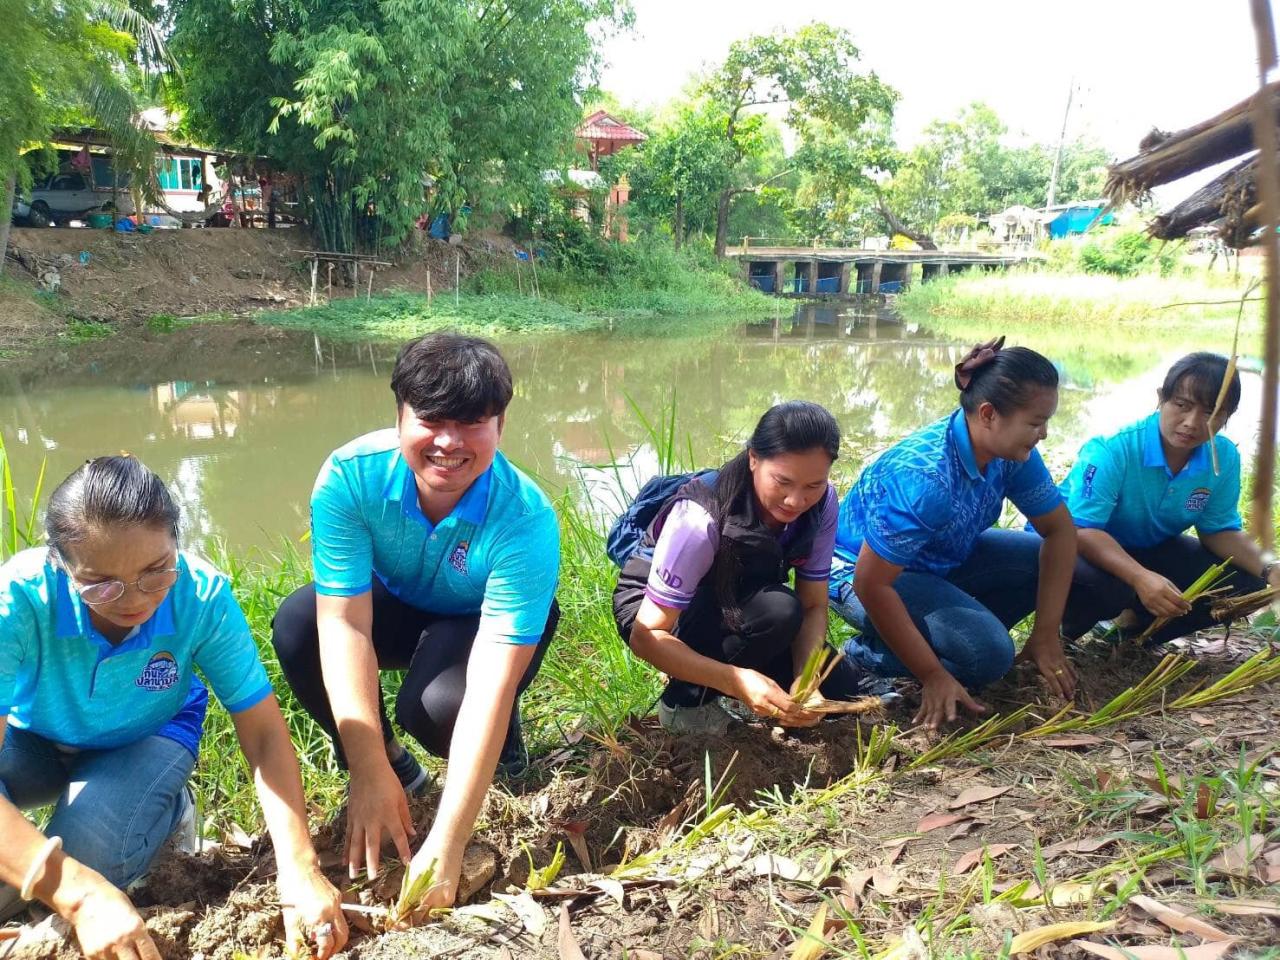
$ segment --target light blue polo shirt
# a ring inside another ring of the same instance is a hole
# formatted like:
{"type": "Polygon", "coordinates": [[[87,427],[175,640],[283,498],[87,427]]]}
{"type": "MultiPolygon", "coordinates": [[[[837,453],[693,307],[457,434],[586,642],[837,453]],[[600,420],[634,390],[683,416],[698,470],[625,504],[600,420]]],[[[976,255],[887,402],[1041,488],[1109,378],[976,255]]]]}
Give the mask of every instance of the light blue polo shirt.
{"type": "Polygon", "coordinates": [[[59,744],[80,749],[114,749],[154,735],[168,736],[196,755],[209,694],[194,671],[199,669],[225,707],[234,714],[254,706],[273,692],[247,624],[225,577],[199,558],[179,552],[179,577],[151,618],[115,647],[92,626],[87,608],[61,568],[50,562],[48,548],[32,548],[17,554],[0,568],[0,711],[15,728],[27,730],[59,744]]]}
{"type": "Polygon", "coordinates": [[[864,540],[882,558],[905,569],[944,576],[969,558],[979,535],[998,521],[1006,496],[1029,519],[1055,510],[1062,499],[1041,457],[1034,448],[1026,463],[995,458],[981,472],[978,468],[963,411],[959,409],[900,441],[865,468],[841,504],[836,543],[837,564],[831,583],[833,597],[850,575],[864,540]]]}
{"type": "Polygon", "coordinates": [[[413,473],[401,455],[397,433],[393,427],[361,436],[335,451],[320,470],[311,499],[312,557],[316,591],[322,595],[353,596],[370,590],[375,575],[395,597],[423,611],[446,615],[480,614],[479,635],[496,641],[521,644],[538,642],[545,628],[556,586],[559,566],[559,529],[556,514],[542,490],[498,452],[490,468],[471,485],[450,514],[435,525],[422,513],[413,473]]]}
{"type": "Polygon", "coordinates": [[[1176,475],[1169,469],[1161,443],[1158,412],[1111,435],[1087,440],[1061,489],[1077,527],[1106,530],[1122,547],[1138,549],[1152,547],[1193,527],[1200,535],[1243,528],[1238,508],[1241,488],[1240,457],[1236,445],[1221,434],[1214,438],[1221,472],[1215,477],[1207,442],[1195,448],[1183,469],[1176,475]]]}

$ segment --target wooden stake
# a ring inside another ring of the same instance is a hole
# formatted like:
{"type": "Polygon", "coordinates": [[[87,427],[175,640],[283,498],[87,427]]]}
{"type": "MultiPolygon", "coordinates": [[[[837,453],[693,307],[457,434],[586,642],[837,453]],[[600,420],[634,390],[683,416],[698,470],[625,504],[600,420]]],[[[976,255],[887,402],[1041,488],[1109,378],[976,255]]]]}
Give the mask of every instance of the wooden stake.
{"type": "Polygon", "coordinates": [[[460,293],[460,254],[456,253],[455,256],[455,308],[459,307],[460,293]]]}
{"type": "Polygon", "coordinates": [[[309,305],[313,307],[316,305],[317,282],[318,268],[318,258],[312,258],[310,268],[311,281],[309,305]]]}
{"type": "Polygon", "coordinates": [[[366,297],[367,302],[371,300],[371,293],[374,276],[374,272],[372,267],[369,272],[366,297]]]}
{"type": "Polygon", "coordinates": [[[431,271],[428,265],[426,273],[427,296],[428,308],[430,311],[432,299],[432,292],[431,271]]]}
{"type": "Polygon", "coordinates": [[[327,262],[327,300],[331,302],[332,300],[332,276],[334,264],[331,262],[327,262]]]}
{"type": "Polygon", "coordinates": [[[1264,338],[1262,409],[1252,491],[1251,522],[1253,536],[1266,553],[1274,553],[1275,535],[1272,514],[1276,459],[1277,391],[1280,387],[1280,253],[1277,247],[1277,231],[1280,227],[1280,180],[1277,169],[1276,116],[1268,96],[1267,75],[1276,63],[1274,26],[1268,0],[1250,0],[1257,45],[1260,89],[1254,100],[1253,120],[1254,140],[1260,151],[1257,181],[1258,195],[1266,212],[1263,239],[1266,257],[1266,294],[1264,338]]]}

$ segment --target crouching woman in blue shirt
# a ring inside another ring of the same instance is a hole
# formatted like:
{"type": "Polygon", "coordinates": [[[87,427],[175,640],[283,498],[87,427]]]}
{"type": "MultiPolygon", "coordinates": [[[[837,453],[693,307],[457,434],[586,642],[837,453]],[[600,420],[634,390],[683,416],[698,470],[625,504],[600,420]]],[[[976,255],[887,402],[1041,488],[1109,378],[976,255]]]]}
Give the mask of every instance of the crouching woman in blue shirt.
{"type": "Polygon", "coordinates": [[[1157,392],[1157,411],[1109,436],[1092,438],[1085,444],[1062,489],[1078,530],[1081,560],[1064,619],[1064,633],[1071,638],[1085,634],[1097,621],[1111,619],[1128,609],[1135,618],[1130,625],[1139,632],[1157,617],[1173,618],[1149,639],[1160,644],[1214,624],[1207,602],[1190,607],[1181,592],[1222,559],[1233,560],[1225,585],[1234,593],[1249,593],[1280,584],[1280,568],[1244,531],[1238,508],[1241,490],[1240,454],[1232,441],[1217,433],[1240,404],[1240,376],[1235,373],[1213,421],[1228,363],[1225,357],[1199,351],[1181,358],[1169,370],[1157,392]]]}
{"type": "Polygon", "coordinates": [[[292,940],[308,934],[322,959],[344,946],[347,932],[337,891],[322,875],[308,832],[300,777],[289,735],[247,625],[224,576],[177,547],[177,508],[160,478],[129,457],[101,457],[81,466],[52,493],[47,512],[47,547],[24,550],[0,567],[0,906],[7,900],[12,913],[18,890],[47,904],[70,923],[87,958],[159,960],[159,953],[123,890],[146,872],[161,844],[193,823],[187,782],[193,770],[209,694],[193,671],[199,669],[229,712],[254,779],[277,857],[279,890],[292,940]],[[19,811],[53,804],[55,809],[43,835],[19,811]]]}
{"type": "Polygon", "coordinates": [[[957,717],[957,703],[978,714],[987,708],[967,692],[1003,677],[1015,660],[1009,629],[1035,610],[1035,625],[1023,654],[1038,666],[1051,693],[1068,698],[1074,693],[1075,673],[1062,651],[1059,628],[1077,554],[1072,520],[1036,448],[1057,406],[1058,373],[1046,358],[1022,346],[1002,350],[1003,338],[974,348],[955,370],[961,408],[897,443],[863,471],[841,505],[830,591],[835,609],[862,632],[847,645],[846,656],[881,676],[914,676],[922,683],[922,703],[915,720],[933,727],[957,717]],[[994,528],[1007,497],[1029,519],[1037,532],[994,528]]]}

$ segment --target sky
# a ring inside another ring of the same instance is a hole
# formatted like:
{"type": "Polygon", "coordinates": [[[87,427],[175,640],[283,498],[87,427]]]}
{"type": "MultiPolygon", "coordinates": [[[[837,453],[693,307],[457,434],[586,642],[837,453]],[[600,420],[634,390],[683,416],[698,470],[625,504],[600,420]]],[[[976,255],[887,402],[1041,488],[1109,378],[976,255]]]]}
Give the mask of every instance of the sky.
{"type": "Polygon", "coordinates": [[[873,3],[862,0],[773,0],[634,0],[635,31],[607,40],[602,85],[624,104],[656,106],[679,94],[695,72],[722,59],[735,39],[819,20],[848,29],[862,51],[863,64],[901,92],[895,123],[900,144],[910,146],[931,119],[952,116],[975,99],[991,105],[1010,128],[1011,137],[1055,144],[1061,131],[1068,90],[1075,88],[1066,136],[1092,138],[1119,158],[1131,156],[1152,125],[1173,131],[1203,120],[1247,96],[1257,86],[1256,47],[1247,0],[909,0],[873,3]]]}

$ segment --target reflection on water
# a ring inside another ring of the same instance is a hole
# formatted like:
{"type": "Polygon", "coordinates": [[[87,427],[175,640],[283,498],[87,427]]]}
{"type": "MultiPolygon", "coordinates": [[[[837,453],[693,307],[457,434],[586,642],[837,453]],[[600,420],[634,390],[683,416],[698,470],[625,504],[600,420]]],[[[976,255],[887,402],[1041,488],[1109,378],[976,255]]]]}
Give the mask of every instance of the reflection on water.
{"type": "MultiPolygon", "coordinates": [[[[965,348],[900,323],[890,312],[868,314],[822,305],[801,307],[795,316],[714,336],[688,339],[634,339],[620,334],[511,340],[502,345],[515,374],[516,390],[501,444],[507,455],[554,487],[574,486],[603,512],[612,511],[636,484],[657,471],[661,460],[637,411],[654,420],[674,403],[681,460],[691,455],[700,465],[718,462],[731,443],[746,437],[762,410],[783,399],[807,397],[835,412],[845,434],[843,461],[856,465],[915,428],[949,411],[956,401],[951,369],[965,348]]],[[[42,458],[48,458],[48,476],[55,482],[89,456],[125,450],[138,455],[172,484],[182,504],[186,537],[225,536],[235,549],[305,532],[308,494],[322,458],[350,437],[394,423],[394,402],[387,385],[395,348],[316,343],[307,336],[276,344],[268,356],[246,350],[243,356],[190,349],[164,367],[164,381],[150,382],[129,350],[60,378],[24,382],[14,371],[0,405],[0,425],[20,484],[34,479],[42,458]]],[[[1068,369],[1045,456],[1060,474],[1085,437],[1135,419],[1153,408],[1155,387],[1170,359],[1155,352],[1142,374],[1114,384],[1068,369]]],[[[1248,452],[1254,443],[1259,378],[1247,375],[1243,408],[1227,432],[1248,452]]]]}

